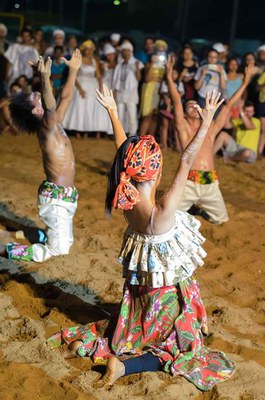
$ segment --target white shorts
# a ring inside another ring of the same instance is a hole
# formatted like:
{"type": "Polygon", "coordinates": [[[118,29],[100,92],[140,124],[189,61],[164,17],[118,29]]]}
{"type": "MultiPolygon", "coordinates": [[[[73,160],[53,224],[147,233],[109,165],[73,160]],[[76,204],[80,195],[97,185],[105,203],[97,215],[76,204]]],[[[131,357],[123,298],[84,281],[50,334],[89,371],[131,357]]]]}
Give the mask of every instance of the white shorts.
{"type": "Polygon", "coordinates": [[[47,226],[45,231],[47,238],[47,242],[44,244],[37,243],[32,245],[33,253],[32,259],[36,262],[41,262],[46,260],[53,256],[69,254],[70,248],[73,243],[73,218],[77,208],[77,201],[73,202],[69,202],[59,199],[55,199],[39,195],[38,198],[39,219],[47,226]]]}
{"type": "Polygon", "coordinates": [[[188,180],[185,187],[183,194],[180,201],[178,209],[183,211],[187,211],[194,205],[198,206],[205,211],[206,211],[210,218],[210,222],[217,224],[225,222],[229,219],[224,201],[220,190],[218,181],[208,184],[199,184],[192,181],[188,180]]]}

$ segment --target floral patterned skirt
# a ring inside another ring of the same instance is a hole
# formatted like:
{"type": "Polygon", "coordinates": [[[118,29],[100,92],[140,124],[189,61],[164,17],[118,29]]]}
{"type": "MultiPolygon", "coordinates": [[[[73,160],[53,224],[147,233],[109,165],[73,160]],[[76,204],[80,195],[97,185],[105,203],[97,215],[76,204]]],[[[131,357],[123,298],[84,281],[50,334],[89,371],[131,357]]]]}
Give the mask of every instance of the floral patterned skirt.
{"type": "Polygon", "coordinates": [[[235,368],[233,363],[221,352],[214,352],[205,347],[203,343],[203,332],[207,332],[207,318],[205,309],[201,299],[197,282],[193,277],[175,286],[167,286],[157,289],[145,286],[134,286],[126,284],[117,323],[115,328],[111,335],[105,333],[110,331],[108,319],[81,326],[64,329],[47,340],[54,348],[64,343],[68,344],[75,340],[81,340],[82,344],[78,351],[79,356],[91,356],[94,362],[102,362],[114,354],[119,356],[130,355],[140,355],[147,351],[151,352],[159,357],[164,370],[174,375],[181,375],[191,382],[198,388],[204,391],[210,390],[216,383],[221,382],[231,377],[235,368]]]}

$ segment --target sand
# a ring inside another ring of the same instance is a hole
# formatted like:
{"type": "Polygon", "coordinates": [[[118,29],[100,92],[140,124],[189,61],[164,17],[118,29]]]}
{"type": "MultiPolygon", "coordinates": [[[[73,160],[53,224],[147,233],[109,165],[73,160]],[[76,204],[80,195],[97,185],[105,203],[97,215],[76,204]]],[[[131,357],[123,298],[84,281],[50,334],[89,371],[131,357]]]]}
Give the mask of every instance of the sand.
{"type": "MultiPolygon", "coordinates": [[[[254,165],[236,164],[224,164],[222,159],[216,160],[222,190],[231,220],[222,226],[214,226],[202,220],[202,232],[207,240],[205,247],[208,254],[205,265],[197,272],[203,298],[208,312],[210,333],[207,343],[211,348],[224,351],[235,361],[237,369],[232,379],[217,386],[207,393],[201,392],[183,378],[174,378],[164,372],[139,374],[122,378],[110,389],[94,389],[93,385],[101,376],[104,367],[95,367],[89,359],[65,360],[45,343],[45,338],[64,327],[87,322],[100,317],[105,318],[110,308],[121,299],[123,282],[120,267],[116,260],[125,226],[122,214],[116,211],[110,221],[106,220],[104,213],[104,200],[106,185],[106,175],[115,152],[113,143],[109,140],[80,140],[72,139],[76,158],[76,184],[81,195],[74,223],[75,241],[69,256],[61,256],[40,264],[23,262],[19,263],[0,257],[0,399],[87,400],[145,399],[150,400],[166,399],[223,400],[265,400],[265,281],[264,276],[265,228],[265,160],[259,161],[254,165]]],[[[1,189],[0,212],[0,244],[15,239],[15,230],[28,228],[41,227],[36,208],[36,190],[44,177],[37,139],[33,136],[0,137],[0,179],[1,189]]],[[[171,151],[165,158],[165,166],[160,191],[165,190],[176,168],[179,156],[171,151]]]]}

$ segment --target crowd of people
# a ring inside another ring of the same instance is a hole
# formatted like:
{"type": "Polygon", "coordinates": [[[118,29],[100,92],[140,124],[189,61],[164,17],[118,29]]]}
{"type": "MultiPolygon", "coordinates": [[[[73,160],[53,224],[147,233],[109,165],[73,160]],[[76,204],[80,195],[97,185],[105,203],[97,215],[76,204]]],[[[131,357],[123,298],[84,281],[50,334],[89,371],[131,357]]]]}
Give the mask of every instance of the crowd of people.
{"type": "Polygon", "coordinates": [[[263,155],[265,144],[265,45],[259,47],[256,53],[246,53],[242,58],[230,53],[228,46],[222,43],[215,43],[200,60],[189,43],[184,44],[181,50],[169,52],[167,43],[163,40],[150,37],[145,38],[142,50],[136,51],[133,39],[114,33],[96,43],[91,38],[80,43],[73,34],[66,39],[65,31],[58,29],[54,30],[52,43],[47,43],[42,29],[33,30],[28,25],[21,31],[19,39],[16,43],[9,43],[6,25],[0,24],[0,130],[14,134],[18,133],[8,117],[8,104],[10,97],[19,91],[28,92],[40,89],[40,79],[28,63],[28,59],[37,60],[40,54],[45,59],[52,57],[51,79],[57,104],[60,99],[61,93],[67,78],[68,69],[62,57],[69,59],[77,47],[81,49],[82,63],[75,84],[73,101],[63,121],[64,128],[78,137],[85,137],[92,133],[98,138],[103,133],[114,135],[107,113],[103,114],[96,98],[96,89],[100,89],[104,83],[112,90],[118,105],[118,113],[128,136],[137,134],[142,135],[151,134],[158,138],[165,153],[169,147],[181,151],[179,135],[173,120],[173,108],[169,94],[165,71],[165,64],[168,53],[174,55],[175,61],[172,76],[184,106],[190,100],[197,101],[200,106],[204,106],[207,92],[214,90],[220,91],[227,102],[242,84],[245,68],[253,65],[253,75],[247,89],[235,105],[228,116],[214,150],[218,155],[222,151],[226,160],[253,162],[263,155]]]}

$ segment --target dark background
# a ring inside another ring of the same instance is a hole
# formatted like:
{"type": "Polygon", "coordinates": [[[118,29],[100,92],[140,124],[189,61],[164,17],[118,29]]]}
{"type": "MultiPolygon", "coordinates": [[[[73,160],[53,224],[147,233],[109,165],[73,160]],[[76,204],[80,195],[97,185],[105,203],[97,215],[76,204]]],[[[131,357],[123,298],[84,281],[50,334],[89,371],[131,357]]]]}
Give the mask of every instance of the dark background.
{"type": "MultiPolygon", "coordinates": [[[[169,36],[180,42],[194,38],[203,38],[215,41],[229,42],[235,38],[255,39],[265,41],[264,15],[265,11],[265,0],[224,0],[220,1],[210,0],[55,0],[0,0],[0,12],[10,12],[24,15],[26,21],[35,27],[43,25],[57,25],[73,27],[80,30],[85,34],[90,34],[96,31],[121,32],[126,32],[134,30],[140,30],[146,33],[169,36]],[[114,6],[114,1],[121,3],[114,6]],[[15,8],[15,4],[20,6],[15,8]]],[[[0,21],[5,22],[5,18],[0,16],[0,21]]]]}

